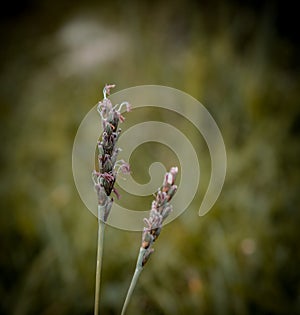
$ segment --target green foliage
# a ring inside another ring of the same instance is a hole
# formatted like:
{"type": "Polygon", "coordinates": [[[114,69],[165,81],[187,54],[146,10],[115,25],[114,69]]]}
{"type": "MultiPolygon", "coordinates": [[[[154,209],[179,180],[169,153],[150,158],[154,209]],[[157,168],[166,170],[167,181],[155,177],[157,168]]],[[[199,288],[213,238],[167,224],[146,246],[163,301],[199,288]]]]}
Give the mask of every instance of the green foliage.
{"type": "MultiPolygon", "coordinates": [[[[141,276],[129,308],[129,314],[300,314],[299,189],[299,125],[300,121],[299,104],[300,91],[296,49],[288,30],[282,30],[280,10],[277,6],[255,7],[229,4],[199,5],[195,2],[127,4],[119,2],[107,4],[86,1],[79,5],[60,0],[61,6],[47,0],[41,4],[29,0],[30,6],[3,18],[1,33],[2,40],[0,90],[1,153],[0,276],[0,313],[20,315],[35,314],[56,315],[75,314],[92,314],[97,226],[96,220],[84,207],[74,186],[71,168],[71,150],[77,127],[88,110],[101,99],[102,87],[105,83],[115,82],[118,90],[140,84],[163,84],[183,90],[201,101],[215,118],[224,137],[228,156],[228,170],[224,189],[213,210],[203,217],[196,216],[210,172],[209,155],[201,137],[186,123],[174,116],[173,123],[185,132],[191,141],[203,149],[202,188],[189,209],[179,219],[164,227],[155,251],[141,276]]],[[[105,314],[119,314],[134,267],[140,244],[140,234],[108,228],[105,237],[101,311],[105,314]]],[[[144,145],[133,157],[132,169],[139,182],[147,182],[149,162],[158,160],[166,163],[166,167],[176,164],[176,157],[164,162],[166,154],[158,145],[144,145]]],[[[164,113],[137,114],[133,111],[126,122],[130,126],[152,115],[163,122],[169,120],[164,113]]],[[[123,202],[144,210],[149,207],[151,199],[128,196],[123,192],[123,202]]]]}

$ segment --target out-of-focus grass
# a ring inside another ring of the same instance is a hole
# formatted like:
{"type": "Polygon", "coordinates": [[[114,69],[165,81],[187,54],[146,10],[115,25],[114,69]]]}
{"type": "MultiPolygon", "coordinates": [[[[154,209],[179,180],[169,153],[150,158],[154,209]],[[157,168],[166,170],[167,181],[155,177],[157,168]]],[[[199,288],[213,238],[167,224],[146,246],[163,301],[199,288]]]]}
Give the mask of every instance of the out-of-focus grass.
{"type": "MultiPolygon", "coordinates": [[[[88,1],[76,6],[60,0],[60,5],[47,1],[40,3],[28,1],[26,6],[2,18],[1,85],[1,174],[0,189],[1,195],[0,314],[92,314],[96,247],[96,219],[84,208],[73,183],[71,168],[71,150],[77,127],[86,113],[101,97],[103,83],[115,82],[118,89],[144,84],[162,84],[180,89],[199,99],[214,116],[223,134],[228,153],[228,173],[222,194],[211,212],[198,219],[199,196],[181,217],[164,228],[155,252],[141,278],[130,306],[129,314],[295,314],[300,311],[299,230],[299,105],[299,81],[295,60],[296,50],[291,37],[281,30],[279,6],[222,4],[210,5],[180,2],[124,5],[120,3],[99,4],[88,1]]],[[[130,280],[140,242],[140,234],[108,228],[105,241],[101,308],[104,314],[118,314],[130,280]]],[[[157,146],[145,147],[135,154],[132,169],[142,178],[151,156],[166,163],[164,150],[157,146]]],[[[174,123],[197,145],[203,141],[185,123],[181,124],[175,117],[174,123]]],[[[146,118],[133,113],[126,118],[129,125],[146,118]]],[[[204,179],[209,177],[209,155],[202,158],[207,167],[201,170],[204,179]]],[[[124,202],[130,202],[129,197],[124,196],[124,202]]],[[[148,206],[140,200],[143,209],[148,206]]]]}

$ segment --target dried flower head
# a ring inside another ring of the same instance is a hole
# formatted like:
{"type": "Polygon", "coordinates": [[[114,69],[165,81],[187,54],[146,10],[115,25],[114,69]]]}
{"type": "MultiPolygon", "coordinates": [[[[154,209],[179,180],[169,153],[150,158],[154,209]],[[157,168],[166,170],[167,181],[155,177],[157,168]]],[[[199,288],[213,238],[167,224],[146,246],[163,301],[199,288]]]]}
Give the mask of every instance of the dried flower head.
{"type": "Polygon", "coordinates": [[[121,130],[118,126],[119,122],[123,122],[124,118],[121,114],[122,107],[126,105],[126,110],[130,112],[130,106],[128,102],[124,102],[118,105],[113,106],[111,102],[107,97],[115,86],[114,84],[106,84],[103,90],[103,100],[98,103],[97,110],[100,115],[102,121],[103,131],[101,139],[97,144],[98,150],[98,171],[93,171],[92,177],[98,197],[98,204],[102,209],[101,218],[106,222],[108,216],[114,199],[110,196],[113,191],[119,199],[119,195],[114,186],[118,172],[121,172],[125,174],[130,172],[129,164],[122,160],[117,160],[118,153],[120,152],[120,148],[116,146],[121,130]]]}
{"type": "Polygon", "coordinates": [[[126,310],[128,305],[134,289],[137,283],[139,276],[154,250],[152,246],[158,237],[161,231],[163,222],[165,220],[172,210],[172,206],[170,205],[170,201],[174,195],[177,189],[177,185],[174,185],[176,176],[178,172],[178,167],[172,167],[165,175],[162,187],[158,191],[155,197],[155,199],[152,203],[149,218],[144,218],[144,222],[146,226],[143,231],[142,238],[142,242],[137,260],[135,271],[131,281],[122,310],[121,315],[125,315],[126,310]]]}
{"type": "Polygon", "coordinates": [[[172,211],[172,205],[169,203],[176,191],[178,187],[174,184],[178,171],[178,167],[172,167],[165,175],[162,187],[158,191],[155,199],[152,203],[150,214],[149,218],[145,218],[144,222],[146,226],[143,231],[142,238],[142,243],[141,247],[145,250],[142,263],[143,267],[155,249],[152,248],[152,245],[158,237],[161,231],[163,222],[172,211]]]}

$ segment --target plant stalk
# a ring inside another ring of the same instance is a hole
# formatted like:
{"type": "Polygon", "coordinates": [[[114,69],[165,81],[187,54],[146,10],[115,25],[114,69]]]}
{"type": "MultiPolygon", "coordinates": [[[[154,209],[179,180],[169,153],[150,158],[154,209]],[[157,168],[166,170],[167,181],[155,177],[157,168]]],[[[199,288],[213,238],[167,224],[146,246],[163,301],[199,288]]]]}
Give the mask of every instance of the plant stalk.
{"type": "Polygon", "coordinates": [[[121,315],[125,315],[125,313],[132,295],[140,275],[143,269],[143,268],[142,264],[145,251],[145,249],[144,248],[140,248],[139,256],[138,257],[135,271],[131,281],[130,287],[129,288],[127,294],[122,310],[121,315]]]}
{"type": "Polygon", "coordinates": [[[100,210],[101,212],[101,207],[99,204],[98,209],[98,231],[97,252],[97,256],[96,271],[95,292],[95,298],[94,315],[98,315],[99,313],[100,293],[100,288],[101,272],[102,266],[103,248],[104,236],[105,224],[101,219],[101,215],[100,210]]]}

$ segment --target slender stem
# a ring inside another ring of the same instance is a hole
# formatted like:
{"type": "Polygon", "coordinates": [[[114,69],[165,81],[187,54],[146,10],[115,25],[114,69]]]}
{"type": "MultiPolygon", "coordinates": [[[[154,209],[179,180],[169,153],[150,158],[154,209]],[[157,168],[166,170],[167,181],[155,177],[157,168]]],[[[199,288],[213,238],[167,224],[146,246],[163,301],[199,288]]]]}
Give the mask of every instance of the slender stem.
{"type": "Polygon", "coordinates": [[[100,292],[100,283],[101,275],[103,251],[103,246],[104,236],[105,224],[101,219],[100,213],[101,207],[102,206],[98,206],[98,234],[97,251],[97,255],[96,274],[95,295],[94,315],[98,315],[99,313],[100,292]]]}
{"type": "Polygon", "coordinates": [[[142,263],[145,250],[144,248],[140,248],[139,256],[138,257],[135,271],[131,281],[131,283],[127,293],[126,297],[122,310],[121,315],[125,315],[125,313],[132,295],[140,275],[143,269],[142,263]]]}

